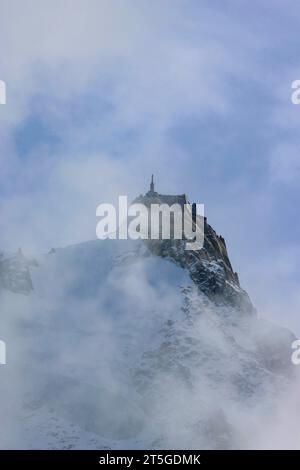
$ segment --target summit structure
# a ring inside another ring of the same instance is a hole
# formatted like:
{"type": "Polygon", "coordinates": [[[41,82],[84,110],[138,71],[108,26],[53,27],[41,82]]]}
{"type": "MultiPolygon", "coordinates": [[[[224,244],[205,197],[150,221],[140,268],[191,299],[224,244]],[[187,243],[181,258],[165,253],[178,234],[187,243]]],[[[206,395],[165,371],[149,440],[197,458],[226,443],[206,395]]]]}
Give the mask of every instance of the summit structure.
{"type": "MultiPolygon", "coordinates": [[[[207,218],[204,216],[204,243],[203,248],[191,252],[185,249],[185,239],[180,240],[172,238],[169,240],[161,239],[153,240],[149,239],[144,241],[153,254],[167,258],[186,269],[191,278],[198,287],[200,291],[204,293],[215,302],[226,303],[234,307],[237,307],[240,311],[250,315],[256,312],[247,293],[241,288],[238,275],[233,269],[228,254],[225,239],[214,230],[207,222],[207,218]]],[[[155,191],[154,178],[152,174],[149,191],[142,195],[138,196],[133,203],[141,203],[150,208],[151,204],[166,204],[170,206],[177,204],[183,209],[185,204],[191,207],[190,213],[195,224],[201,216],[196,214],[196,204],[189,201],[186,194],[172,195],[161,194],[155,191]]]]}
{"type": "Polygon", "coordinates": [[[153,174],[151,177],[150,188],[148,192],[144,195],[140,195],[134,202],[142,202],[147,206],[152,203],[161,204],[173,205],[174,204],[179,204],[183,210],[184,204],[190,204],[186,194],[176,195],[169,195],[161,194],[155,191],[154,180],[153,174]]]}
{"type": "Polygon", "coordinates": [[[151,194],[155,194],[154,187],[154,179],[153,174],[152,174],[150,186],[150,191],[147,193],[151,194]]]}

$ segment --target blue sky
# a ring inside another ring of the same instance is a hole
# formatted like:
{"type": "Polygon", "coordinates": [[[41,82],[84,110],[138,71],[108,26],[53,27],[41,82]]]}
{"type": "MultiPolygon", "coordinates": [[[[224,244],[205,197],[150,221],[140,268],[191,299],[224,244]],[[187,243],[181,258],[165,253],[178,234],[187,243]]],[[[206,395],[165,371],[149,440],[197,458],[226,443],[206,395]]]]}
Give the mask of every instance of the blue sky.
{"type": "Polygon", "coordinates": [[[153,172],[160,192],[188,193],[190,199],[205,204],[207,219],[226,239],[230,256],[243,284],[262,313],[300,332],[299,309],[299,240],[300,224],[298,214],[300,167],[300,107],[291,104],[291,82],[300,77],[299,40],[300,14],[292,1],[159,1],[33,1],[1,0],[0,37],[0,79],[5,80],[7,88],[7,104],[0,107],[0,173],[1,249],[15,249],[22,246],[25,251],[47,251],[50,247],[95,238],[95,208],[99,202],[113,202],[120,193],[132,197],[144,191],[153,172]]]}

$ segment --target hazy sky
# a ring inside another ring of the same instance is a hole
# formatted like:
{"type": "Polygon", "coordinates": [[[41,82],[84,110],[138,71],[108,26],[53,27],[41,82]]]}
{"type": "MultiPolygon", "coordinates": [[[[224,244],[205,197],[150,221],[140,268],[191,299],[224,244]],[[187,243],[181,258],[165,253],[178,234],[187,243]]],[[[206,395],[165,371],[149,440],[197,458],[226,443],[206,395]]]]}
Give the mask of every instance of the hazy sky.
{"type": "Polygon", "coordinates": [[[95,209],[100,202],[114,202],[119,194],[135,195],[145,191],[151,174],[155,174],[157,190],[163,193],[187,193],[191,200],[205,204],[207,219],[226,239],[230,256],[244,286],[261,312],[300,332],[299,247],[300,224],[298,214],[300,167],[300,106],[291,104],[291,81],[300,78],[299,41],[300,15],[293,1],[262,0],[258,1],[144,0],[71,0],[0,0],[0,79],[5,80],[7,88],[7,104],[0,107],[0,248],[38,251],[94,238],[96,222],[95,209]]]}

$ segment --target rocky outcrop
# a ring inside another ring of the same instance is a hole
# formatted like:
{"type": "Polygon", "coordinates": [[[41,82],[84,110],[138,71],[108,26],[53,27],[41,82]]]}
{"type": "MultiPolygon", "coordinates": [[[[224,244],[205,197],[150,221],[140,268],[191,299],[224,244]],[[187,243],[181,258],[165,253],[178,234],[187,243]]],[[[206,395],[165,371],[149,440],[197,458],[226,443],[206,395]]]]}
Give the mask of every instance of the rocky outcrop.
{"type": "Polygon", "coordinates": [[[37,262],[35,260],[26,258],[20,249],[17,253],[9,254],[0,254],[0,290],[7,290],[15,293],[28,294],[33,290],[33,285],[29,269],[30,266],[37,266],[37,262]]]}
{"type": "Polygon", "coordinates": [[[241,287],[239,281],[238,274],[234,272],[228,255],[225,241],[223,237],[218,235],[215,231],[207,222],[206,217],[194,214],[193,205],[189,201],[185,194],[175,196],[163,195],[154,191],[153,178],[149,190],[145,195],[140,195],[132,203],[140,203],[147,207],[149,212],[149,223],[147,239],[145,242],[149,250],[156,255],[168,258],[181,267],[187,270],[191,278],[201,292],[205,294],[217,305],[225,305],[233,307],[240,311],[241,313],[253,315],[256,311],[252,304],[248,295],[241,287]],[[202,249],[193,251],[185,249],[185,236],[184,227],[182,227],[182,240],[175,239],[174,234],[174,222],[173,213],[170,220],[170,235],[171,239],[162,239],[161,233],[161,220],[159,223],[158,234],[159,240],[150,239],[150,227],[153,222],[151,215],[152,204],[160,205],[164,204],[172,207],[172,211],[184,211],[184,208],[188,208],[185,217],[189,218],[194,230],[196,226],[202,234],[204,229],[204,244],[202,249]]]}
{"type": "Polygon", "coordinates": [[[256,312],[246,291],[241,288],[239,281],[238,274],[233,271],[229,258],[224,238],[218,235],[212,227],[206,223],[205,228],[204,245],[202,249],[195,251],[185,250],[185,240],[146,240],[145,242],[152,253],[160,256],[168,258],[183,268],[187,270],[191,278],[201,292],[205,294],[218,305],[227,305],[236,308],[243,313],[252,315],[256,312]]]}

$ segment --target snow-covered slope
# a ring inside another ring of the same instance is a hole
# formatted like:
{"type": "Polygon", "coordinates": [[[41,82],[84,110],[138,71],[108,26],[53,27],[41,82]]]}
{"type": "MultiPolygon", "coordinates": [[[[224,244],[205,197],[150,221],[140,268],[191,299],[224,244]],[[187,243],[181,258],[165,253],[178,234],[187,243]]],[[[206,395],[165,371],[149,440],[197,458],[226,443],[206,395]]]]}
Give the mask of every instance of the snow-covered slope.
{"type": "MultiPolygon", "coordinates": [[[[56,250],[37,259],[37,263],[28,267],[34,289],[26,296],[2,289],[0,297],[0,338],[7,342],[7,366],[0,367],[0,409],[1,415],[0,448],[241,448],[262,445],[260,429],[271,421],[284,395],[292,385],[294,368],[291,363],[291,343],[294,337],[290,332],[259,319],[251,308],[246,309],[232,301],[233,296],[210,296],[207,285],[216,286],[215,279],[219,279],[223,288],[227,289],[226,277],[216,262],[208,257],[203,262],[212,280],[204,286],[194,277],[195,265],[182,257],[180,250],[172,254],[164,245],[161,253],[139,241],[106,240],[91,242],[56,250]]],[[[237,276],[233,276],[229,291],[236,289],[239,300],[247,295],[239,287],[237,276]]]]}

